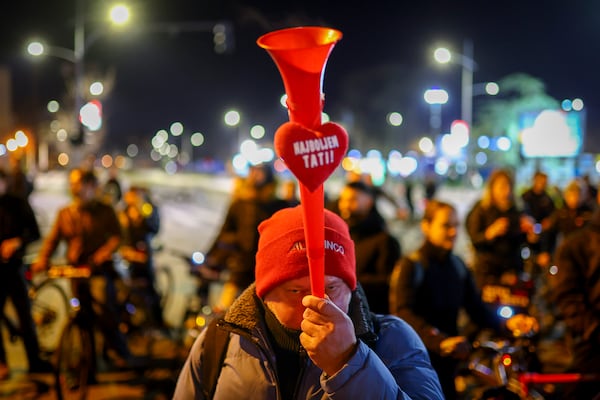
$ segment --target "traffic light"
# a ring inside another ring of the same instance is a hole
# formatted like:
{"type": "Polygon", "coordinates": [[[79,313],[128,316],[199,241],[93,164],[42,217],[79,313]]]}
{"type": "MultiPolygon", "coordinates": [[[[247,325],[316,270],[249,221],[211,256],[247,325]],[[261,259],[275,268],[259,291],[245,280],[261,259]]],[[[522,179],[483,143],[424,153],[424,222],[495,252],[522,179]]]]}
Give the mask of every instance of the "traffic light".
{"type": "Polygon", "coordinates": [[[234,35],[233,28],[230,22],[219,22],[214,25],[212,30],[213,34],[214,51],[218,54],[229,54],[233,52],[234,48],[234,35]]]}

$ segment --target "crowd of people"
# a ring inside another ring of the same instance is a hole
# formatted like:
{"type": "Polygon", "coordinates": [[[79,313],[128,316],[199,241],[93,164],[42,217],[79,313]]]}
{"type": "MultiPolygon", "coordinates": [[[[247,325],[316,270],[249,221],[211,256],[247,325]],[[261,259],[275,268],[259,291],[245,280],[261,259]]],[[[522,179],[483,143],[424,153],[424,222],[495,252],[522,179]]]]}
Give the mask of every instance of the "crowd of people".
{"type": "MultiPolygon", "coordinates": [[[[34,275],[45,271],[57,262],[77,268],[90,268],[91,278],[70,280],[72,293],[79,299],[79,319],[90,330],[97,327],[103,335],[103,357],[117,367],[125,367],[136,361],[130,352],[121,323],[116,284],[125,278],[140,281],[152,314],[153,323],[158,328],[164,328],[159,297],[155,291],[151,242],[153,236],[158,232],[160,223],[159,213],[146,188],[132,186],[123,191],[117,176],[112,172],[106,182],[100,181],[98,172],[91,168],[75,168],[68,173],[68,180],[71,202],[59,209],[55,220],[47,234],[41,238],[40,230],[28,198],[33,189],[32,182],[21,172],[14,175],[14,167],[11,174],[0,169],[0,252],[2,256],[0,272],[0,308],[4,309],[5,300],[10,297],[19,320],[19,328],[27,356],[30,373],[52,372],[52,364],[41,355],[31,311],[31,307],[25,275],[24,257],[28,245],[40,240],[41,246],[28,270],[34,275]],[[118,273],[114,263],[118,259],[126,260],[129,276],[125,277],[118,273]]],[[[10,373],[2,340],[0,343],[0,380],[8,378],[10,373]]],[[[88,381],[95,381],[96,363],[92,363],[88,381]]],[[[96,349],[93,344],[94,360],[96,349]]]]}
{"type": "MultiPolygon", "coordinates": [[[[300,202],[295,179],[280,182],[268,164],[250,167],[247,177],[238,179],[223,223],[206,257],[206,267],[226,277],[221,298],[214,308],[219,323],[211,329],[228,339],[217,367],[218,382],[207,388],[204,344],[210,331],[206,328],[194,344],[179,376],[175,398],[230,398],[235,395],[245,398],[249,387],[255,388],[255,398],[321,398],[344,395],[389,398],[456,399],[455,377],[460,363],[470,356],[473,337],[458,321],[463,311],[478,329],[505,330],[502,320],[485,305],[480,293],[486,285],[506,284],[507,279],[526,272],[537,275],[556,319],[564,320],[573,358],[571,372],[600,372],[600,269],[600,198],[589,179],[574,179],[557,195],[548,191],[548,176],[539,170],[532,178],[531,186],[517,194],[512,170],[499,169],[491,173],[479,198],[470,206],[462,222],[455,204],[437,198],[439,191],[429,191],[421,214],[411,207],[409,220],[420,219],[421,245],[407,253],[377,206],[384,196],[394,204],[394,198],[362,176],[350,178],[325,204],[325,238],[340,246],[325,249],[325,300],[311,295],[300,202]],[[471,245],[472,260],[469,264],[453,249],[462,223],[471,245]]],[[[49,366],[40,356],[22,269],[24,249],[31,241],[44,240],[31,270],[36,273],[49,268],[61,241],[65,243],[64,259],[71,265],[91,267],[92,278],[74,282],[73,291],[79,298],[89,327],[97,326],[104,335],[105,355],[116,365],[127,365],[132,357],[119,324],[115,291],[115,254],[129,263],[131,277],[144,281],[154,324],[164,326],[159,298],[154,288],[152,238],[160,229],[160,213],[147,188],[133,186],[123,191],[114,170],[103,184],[93,170],[80,168],[69,173],[72,202],[61,209],[50,231],[42,238],[27,198],[31,190],[21,182],[19,190],[9,191],[9,173],[0,170],[0,253],[2,257],[0,307],[9,295],[17,307],[31,372],[48,370],[49,366]]],[[[599,392],[598,381],[575,385],[568,398],[591,399],[599,392]]],[[[0,342],[0,380],[10,374],[0,342]]],[[[521,327],[534,322],[521,320],[521,327]]]]}
{"type": "MultiPolygon", "coordinates": [[[[597,206],[593,188],[586,179],[574,179],[557,195],[548,190],[548,176],[539,170],[533,177],[531,186],[517,194],[513,172],[508,169],[497,169],[489,175],[481,195],[467,211],[464,221],[460,221],[455,205],[436,198],[436,192],[429,190],[419,217],[423,240],[419,247],[410,253],[404,253],[396,233],[392,233],[378,208],[379,198],[391,196],[367,179],[351,174],[335,197],[328,194],[325,213],[331,212],[345,222],[352,244],[357,287],[347,286],[359,296],[373,315],[400,317],[418,337],[427,354],[426,360],[436,372],[440,392],[427,398],[459,399],[454,382],[459,366],[471,355],[474,333],[484,328],[502,335],[516,326],[522,331],[533,330],[539,325],[535,318],[518,315],[508,323],[485,304],[481,291],[488,285],[513,285],[524,272],[540,278],[534,282],[547,294],[544,299],[555,314],[556,321],[567,317],[568,335],[576,337],[572,371],[597,372],[600,368],[596,350],[599,335],[597,289],[584,281],[597,267],[597,249],[581,238],[595,229],[593,216],[597,206]],[[453,249],[462,222],[470,244],[473,262],[468,265],[453,249]],[[461,312],[468,317],[469,324],[458,325],[461,312]],[[573,281],[571,268],[577,268],[579,280],[573,281]],[[548,272],[553,264],[559,271],[553,275],[548,272]],[[578,248],[577,258],[568,250],[578,248]],[[581,243],[573,245],[576,236],[581,243]]],[[[240,347],[247,338],[239,330],[267,339],[266,349],[274,349],[276,372],[265,377],[239,375],[237,361],[221,362],[228,371],[219,372],[237,387],[244,387],[245,379],[263,379],[286,393],[290,371],[285,367],[286,378],[271,380],[284,374],[278,362],[290,362],[288,351],[303,349],[306,331],[301,323],[294,328],[285,314],[281,315],[274,311],[291,300],[279,294],[276,302],[268,302],[270,291],[258,291],[265,274],[271,273],[264,265],[259,272],[262,237],[261,221],[266,221],[262,227],[290,223],[277,216],[291,212],[286,209],[253,220],[254,247],[247,254],[257,254],[249,285],[237,287],[237,293],[223,309],[224,315],[220,328],[240,347]],[[283,341],[289,348],[281,348],[279,333],[282,325],[295,342],[283,341]],[[239,306],[252,317],[252,322],[238,320],[239,306]]],[[[200,399],[206,389],[202,380],[203,336],[195,344],[179,381],[178,399],[193,395],[200,399]]],[[[568,398],[592,399],[599,389],[596,383],[577,384],[568,398]]],[[[267,259],[273,271],[290,262],[288,256],[277,254],[267,259]]],[[[331,376],[322,367],[321,383],[313,382],[317,391],[332,389],[324,383],[331,376]]],[[[297,277],[280,273],[279,285],[284,288],[297,277]]],[[[402,378],[395,376],[399,390],[407,390],[414,399],[420,396],[401,384],[402,378]]],[[[230,346],[225,357],[242,357],[239,350],[230,346]]],[[[289,247],[278,251],[303,249],[302,245],[289,242],[289,247]]],[[[321,360],[308,354],[309,364],[320,366],[321,360]]],[[[227,391],[217,384],[216,393],[241,393],[234,389],[227,391]]],[[[388,356],[376,352],[385,364],[388,356]]],[[[270,398],[266,392],[256,398],[270,398]]],[[[414,207],[408,214],[416,218],[414,207]]],[[[320,317],[323,325],[328,318],[320,317]]],[[[330,275],[340,277],[339,271],[330,275]]],[[[338,373],[350,364],[345,364],[338,373]]]]}

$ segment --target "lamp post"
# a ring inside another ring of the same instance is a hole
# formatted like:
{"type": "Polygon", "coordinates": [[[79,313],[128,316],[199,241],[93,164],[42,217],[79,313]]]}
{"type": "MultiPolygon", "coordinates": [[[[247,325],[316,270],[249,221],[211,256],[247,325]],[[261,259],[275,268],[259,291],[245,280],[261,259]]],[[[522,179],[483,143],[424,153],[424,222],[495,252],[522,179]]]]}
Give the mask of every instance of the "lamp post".
{"type": "Polygon", "coordinates": [[[473,76],[474,72],[477,68],[477,65],[473,58],[473,44],[471,40],[466,39],[463,43],[463,53],[456,54],[457,57],[453,57],[453,53],[446,48],[439,48],[434,51],[434,57],[436,61],[443,64],[451,62],[461,65],[462,69],[461,78],[461,119],[465,121],[471,128],[472,124],[472,115],[473,107],[472,103],[473,93],[473,76]]]}
{"type": "Polygon", "coordinates": [[[437,88],[433,88],[425,91],[424,95],[424,99],[430,106],[430,127],[432,136],[438,135],[440,133],[441,125],[441,106],[447,103],[449,97],[447,91],[442,89],[437,88]]]}
{"type": "Polygon", "coordinates": [[[239,147],[241,143],[241,126],[240,128],[241,120],[241,116],[240,112],[234,109],[226,111],[223,117],[223,121],[227,126],[232,127],[236,129],[235,136],[235,140],[232,141],[233,144],[232,149],[232,155],[236,154],[239,150],[239,147]]]}
{"type": "MultiPolygon", "coordinates": [[[[83,83],[84,84],[85,69],[84,64],[87,49],[100,37],[102,32],[95,32],[86,37],[85,20],[85,0],[76,0],[74,35],[73,49],[54,46],[46,46],[39,41],[35,41],[28,44],[27,49],[28,53],[33,56],[40,56],[45,54],[66,60],[74,65],[74,127],[81,128],[78,122],[78,115],[85,100],[83,83]]],[[[123,25],[129,20],[129,11],[124,5],[117,5],[110,9],[110,19],[116,25],[123,25]]],[[[80,136],[83,132],[79,131],[75,134],[80,136]]]]}

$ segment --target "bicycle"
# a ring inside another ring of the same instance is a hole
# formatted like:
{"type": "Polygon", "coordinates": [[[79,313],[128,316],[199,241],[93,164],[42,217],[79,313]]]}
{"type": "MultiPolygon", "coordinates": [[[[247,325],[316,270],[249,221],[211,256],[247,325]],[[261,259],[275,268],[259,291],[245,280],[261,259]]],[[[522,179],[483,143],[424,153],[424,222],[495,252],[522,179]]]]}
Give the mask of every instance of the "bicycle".
{"type": "MultiPolygon", "coordinates": [[[[91,376],[93,359],[93,333],[81,320],[79,311],[80,307],[78,298],[72,298],[70,302],[70,317],[62,333],[56,353],[55,388],[59,400],[68,399],[82,400],[86,398],[88,389],[88,383],[95,380],[95,376],[91,376]]],[[[90,267],[54,266],[48,269],[48,278],[65,278],[70,280],[81,279],[89,279],[91,275],[90,267]]]]}
{"type": "Polygon", "coordinates": [[[600,373],[545,372],[539,371],[534,371],[530,364],[530,355],[536,350],[531,347],[530,339],[532,332],[514,338],[514,342],[505,339],[497,340],[483,340],[476,343],[474,352],[468,364],[469,371],[484,384],[484,388],[471,389],[471,397],[464,397],[485,400],[489,400],[498,398],[524,400],[558,400],[562,398],[565,385],[581,382],[600,381],[600,373]]]}
{"type": "MultiPolygon", "coordinates": [[[[63,331],[58,348],[55,354],[56,365],[55,378],[55,388],[59,400],[67,399],[82,400],[86,398],[90,384],[96,383],[96,360],[93,355],[97,354],[96,350],[95,330],[81,313],[79,298],[73,297],[70,302],[71,307],[70,318],[63,331]]],[[[91,268],[87,266],[52,266],[47,273],[50,278],[63,278],[71,280],[87,279],[92,280],[96,277],[91,274],[91,268]]],[[[142,370],[159,367],[159,361],[167,361],[169,370],[173,368],[173,360],[159,360],[151,366],[147,355],[152,351],[152,344],[147,343],[144,347],[146,354],[139,359],[139,365],[124,364],[117,366],[119,370],[142,370]]],[[[94,306],[101,306],[93,295],[91,299],[94,306]]],[[[157,381],[151,379],[148,383],[147,388],[157,381]]],[[[108,352],[101,353],[108,359],[108,352]]],[[[134,341],[141,343],[137,335],[134,341]]],[[[147,315],[148,311],[140,312],[147,315]]]]}
{"type": "MultiPolygon", "coordinates": [[[[47,355],[53,354],[58,345],[58,341],[64,327],[67,322],[70,305],[66,291],[60,284],[53,280],[46,277],[42,277],[38,280],[33,278],[27,268],[25,275],[29,288],[28,292],[31,303],[31,312],[33,321],[35,325],[41,352],[47,355]]],[[[0,321],[5,324],[11,341],[15,342],[18,338],[22,336],[20,327],[16,316],[9,307],[4,309],[0,317],[0,321]]]]}
{"type": "Polygon", "coordinates": [[[499,315],[507,319],[506,333],[511,334],[499,338],[482,335],[474,344],[474,348],[467,366],[467,372],[477,380],[470,388],[466,384],[463,393],[464,398],[473,399],[489,400],[498,398],[524,400],[557,400],[562,398],[564,387],[560,385],[589,381],[600,381],[600,374],[585,374],[561,372],[566,368],[566,364],[557,371],[549,372],[548,364],[542,363],[539,352],[540,336],[541,328],[536,317],[531,317],[527,311],[536,310],[530,300],[533,293],[533,286],[527,280],[511,285],[497,285],[484,288],[483,300],[497,309],[499,315]],[[536,323],[520,325],[515,319],[508,319],[516,312],[522,312],[525,318],[533,319],[536,323]]]}
{"type": "MultiPolygon", "coordinates": [[[[117,286],[117,301],[122,321],[121,331],[125,333],[145,331],[145,329],[164,328],[158,324],[153,314],[157,311],[151,309],[151,303],[153,299],[149,299],[147,287],[151,283],[145,278],[131,278],[129,271],[129,263],[122,258],[118,258],[115,263],[120,276],[119,284],[117,286]]],[[[164,311],[170,296],[173,291],[174,281],[171,271],[168,266],[162,265],[154,266],[154,288],[159,298],[160,313],[164,313],[164,311]]]]}
{"type": "Polygon", "coordinates": [[[186,279],[185,285],[179,284],[176,296],[169,296],[169,300],[173,299],[173,305],[178,303],[182,306],[173,311],[170,316],[174,327],[177,338],[184,350],[188,350],[199,333],[218,313],[215,309],[225,280],[224,276],[225,272],[221,271],[217,268],[210,268],[205,262],[205,255],[198,250],[190,255],[171,248],[163,248],[162,246],[157,249],[156,268],[173,268],[186,274],[190,279],[186,279]]]}

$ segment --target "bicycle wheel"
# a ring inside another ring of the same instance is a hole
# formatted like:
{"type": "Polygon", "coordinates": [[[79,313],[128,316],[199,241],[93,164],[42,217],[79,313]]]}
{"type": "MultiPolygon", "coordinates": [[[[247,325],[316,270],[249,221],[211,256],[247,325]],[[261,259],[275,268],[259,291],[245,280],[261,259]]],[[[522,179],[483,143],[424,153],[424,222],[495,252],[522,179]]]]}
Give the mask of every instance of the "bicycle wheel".
{"type": "Polygon", "coordinates": [[[33,320],[36,326],[40,350],[49,353],[53,353],[56,349],[60,340],[60,336],[65,326],[68,321],[70,308],[66,294],[62,288],[54,282],[49,281],[45,281],[36,289],[32,297],[31,302],[32,307],[31,311],[33,320]]]}
{"type": "Polygon", "coordinates": [[[92,344],[89,331],[78,325],[76,319],[72,319],[66,325],[60,340],[59,346],[57,350],[57,364],[55,380],[55,387],[59,400],[84,400],[87,394],[88,386],[92,364],[92,344]]]}
{"type": "Polygon", "coordinates": [[[173,278],[172,273],[167,266],[159,266],[155,268],[155,288],[157,292],[160,297],[160,304],[163,311],[173,290],[173,278]]]}

